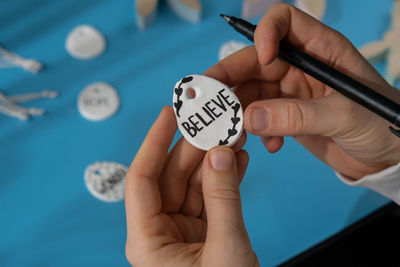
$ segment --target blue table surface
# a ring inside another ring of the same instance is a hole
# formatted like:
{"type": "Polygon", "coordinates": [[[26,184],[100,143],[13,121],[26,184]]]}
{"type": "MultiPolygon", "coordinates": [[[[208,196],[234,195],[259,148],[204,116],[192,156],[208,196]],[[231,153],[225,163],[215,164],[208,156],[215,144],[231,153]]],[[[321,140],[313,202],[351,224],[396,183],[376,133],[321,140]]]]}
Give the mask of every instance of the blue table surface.
{"type": "MultiPolygon", "coordinates": [[[[60,96],[53,100],[39,100],[25,105],[43,107],[48,111],[45,116],[23,122],[0,114],[0,266],[128,266],[124,250],[126,235],[124,203],[106,203],[98,200],[88,193],[83,180],[84,168],[95,161],[114,161],[129,165],[152,123],[163,106],[171,104],[173,84],[187,74],[201,73],[217,62],[218,48],[227,40],[244,40],[217,17],[220,12],[240,16],[241,0],[223,1],[203,0],[203,18],[200,24],[186,23],[174,15],[165,2],[161,2],[158,18],[153,26],[146,31],[140,31],[135,27],[134,0],[71,0],[67,1],[35,0],[0,1],[0,44],[26,58],[34,58],[45,64],[45,69],[37,75],[18,69],[0,69],[0,89],[7,94],[14,94],[52,89],[60,92],[60,96]],[[121,97],[122,106],[115,116],[102,122],[91,122],[81,117],[76,106],[78,93],[87,85],[97,81],[105,81],[116,87],[121,97]],[[105,35],[108,44],[106,52],[96,59],[84,61],[72,58],[65,50],[65,39],[70,30],[80,24],[91,24],[105,35]]],[[[316,159],[289,137],[282,151],[273,155],[267,153],[257,138],[251,135],[246,146],[251,158],[249,168],[241,187],[245,220],[251,240],[262,266],[274,266],[307,249],[388,203],[387,199],[365,189],[346,186],[338,179],[330,168],[316,159]]],[[[392,1],[360,0],[356,1],[328,0],[324,22],[342,32],[357,46],[381,37],[390,24],[392,1]]],[[[383,74],[385,63],[375,66],[383,74]]]]}

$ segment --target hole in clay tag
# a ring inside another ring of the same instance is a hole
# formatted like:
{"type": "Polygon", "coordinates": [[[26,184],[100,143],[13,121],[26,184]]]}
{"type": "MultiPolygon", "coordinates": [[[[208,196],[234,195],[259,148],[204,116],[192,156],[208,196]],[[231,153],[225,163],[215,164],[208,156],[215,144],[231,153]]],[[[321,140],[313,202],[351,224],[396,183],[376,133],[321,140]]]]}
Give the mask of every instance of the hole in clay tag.
{"type": "Polygon", "coordinates": [[[196,97],[196,93],[194,89],[192,88],[188,88],[186,91],[186,95],[189,100],[194,99],[196,97]]]}
{"type": "Polygon", "coordinates": [[[208,150],[216,146],[221,145],[232,146],[239,138],[243,129],[243,113],[241,105],[238,99],[228,86],[215,79],[201,75],[189,75],[177,82],[174,88],[173,101],[173,106],[179,129],[186,140],[196,147],[203,150],[208,150]]]}

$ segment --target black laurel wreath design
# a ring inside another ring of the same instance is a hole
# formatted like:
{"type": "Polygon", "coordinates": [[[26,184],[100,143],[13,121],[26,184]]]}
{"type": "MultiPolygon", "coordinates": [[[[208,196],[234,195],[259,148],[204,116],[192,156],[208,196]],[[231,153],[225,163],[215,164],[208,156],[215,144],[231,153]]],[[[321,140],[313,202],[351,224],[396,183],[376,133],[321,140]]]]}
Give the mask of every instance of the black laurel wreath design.
{"type": "Polygon", "coordinates": [[[174,103],[174,105],[176,112],[177,116],[180,117],[180,116],[179,112],[183,104],[183,102],[184,101],[180,100],[180,96],[181,96],[183,92],[183,88],[180,86],[184,83],[185,83],[189,82],[193,80],[193,77],[191,76],[187,76],[189,77],[184,77],[181,81],[177,88],[174,89],[174,91],[177,96],[177,102],[174,103]]]}
{"type": "Polygon", "coordinates": [[[238,132],[236,128],[237,124],[239,123],[241,119],[237,115],[240,108],[240,104],[238,103],[237,103],[231,108],[234,110],[234,114],[231,120],[233,124],[233,125],[231,129],[228,129],[228,135],[225,140],[221,140],[219,141],[219,145],[227,145],[230,138],[230,137],[235,136],[238,132]]]}

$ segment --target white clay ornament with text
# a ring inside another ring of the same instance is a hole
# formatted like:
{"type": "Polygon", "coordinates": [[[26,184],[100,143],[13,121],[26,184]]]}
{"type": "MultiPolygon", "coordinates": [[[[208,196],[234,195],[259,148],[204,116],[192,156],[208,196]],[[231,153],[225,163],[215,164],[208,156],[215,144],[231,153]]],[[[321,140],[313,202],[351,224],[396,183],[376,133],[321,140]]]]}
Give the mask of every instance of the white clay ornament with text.
{"type": "Polygon", "coordinates": [[[208,150],[216,146],[221,145],[232,146],[239,138],[243,129],[243,113],[241,105],[238,99],[228,86],[215,79],[206,76],[198,75],[189,75],[177,82],[174,88],[173,101],[173,105],[179,129],[186,140],[196,147],[203,150],[208,150]]]}
{"type": "Polygon", "coordinates": [[[88,166],[85,170],[84,174],[84,178],[85,184],[89,192],[95,197],[100,200],[108,202],[115,202],[120,201],[124,198],[125,192],[125,178],[128,168],[120,163],[103,161],[105,162],[96,162],[88,166]]]}
{"type": "Polygon", "coordinates": [[[78,109],[82,116],[87,119],[94,121],[99,121],[104,120],[114,115],[118,110],[120,106],[120,99],[116,89],[109,84],[104,82],[96,82],[89,85],[82,90],[78,97],[78,109]]]}

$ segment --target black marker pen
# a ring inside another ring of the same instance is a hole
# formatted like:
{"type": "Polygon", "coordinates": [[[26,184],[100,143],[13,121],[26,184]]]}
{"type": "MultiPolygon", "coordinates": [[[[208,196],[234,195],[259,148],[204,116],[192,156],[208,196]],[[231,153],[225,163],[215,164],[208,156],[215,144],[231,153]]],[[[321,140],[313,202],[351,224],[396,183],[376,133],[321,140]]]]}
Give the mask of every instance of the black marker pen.
{"type": "MultiPolygon", "coordinates": [[[[315,58],[298,49],[285,41],[281,41],[279,49],[279,57],[316,79],[332,88],[359,104],[380,116],[391,123],[400,127],[400,105],[363,84],[315,58]]],[[[244,20],[234,17],[220,14],[236,31],[237,31],[248,38],[250,41],[254,42],[254,34],[256,26],[244,20]]],[[[394,134],[400,137],[400,131],[390,127],[389,128],[394,134]]]]}

